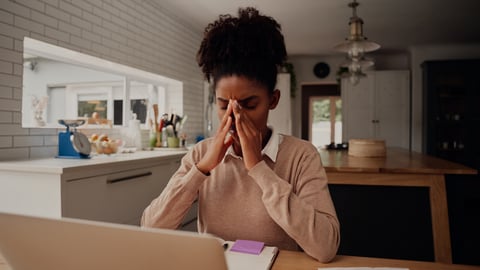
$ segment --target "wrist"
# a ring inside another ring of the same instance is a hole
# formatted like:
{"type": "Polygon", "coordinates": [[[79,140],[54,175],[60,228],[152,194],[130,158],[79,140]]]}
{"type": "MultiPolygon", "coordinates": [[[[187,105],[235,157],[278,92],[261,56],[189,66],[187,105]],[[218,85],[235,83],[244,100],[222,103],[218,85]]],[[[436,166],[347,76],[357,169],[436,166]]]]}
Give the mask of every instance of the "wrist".
{"type": "Polygon", "coordinates": [[[198,170],[205,175],[208,176],[210,175],[210,169],[207,168],[201,165],[200,162],[196,164],[195,165],[197,169],[198,170]]]}

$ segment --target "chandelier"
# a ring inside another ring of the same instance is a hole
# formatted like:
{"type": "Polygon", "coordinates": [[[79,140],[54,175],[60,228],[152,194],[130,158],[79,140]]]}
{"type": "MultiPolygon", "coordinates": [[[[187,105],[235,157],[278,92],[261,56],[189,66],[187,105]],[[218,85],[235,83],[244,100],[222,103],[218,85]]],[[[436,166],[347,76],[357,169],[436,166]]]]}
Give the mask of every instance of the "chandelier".
{"type": "Polygon", "coordinates": [[[341,52],[347,53],[348,62],[344,63],[342,66],[348,68],[348,75],[351,83],[354,85],[358,83],[360,78],[367,75],[362,71],[366,68],[375,65],[372,60],[365,57],[365,53],[374,51],[380,48],[380,45],[374,42],[368,41],[366,37],[363,34],[363,20],[357,16],[356,8],[360,5],[354,0],[350,4],[349,2],[348,7],[352,8],[352,16],[349,21],[350,30],[350,34],[345,41],[333,47],[334,49],[341,52]]]}

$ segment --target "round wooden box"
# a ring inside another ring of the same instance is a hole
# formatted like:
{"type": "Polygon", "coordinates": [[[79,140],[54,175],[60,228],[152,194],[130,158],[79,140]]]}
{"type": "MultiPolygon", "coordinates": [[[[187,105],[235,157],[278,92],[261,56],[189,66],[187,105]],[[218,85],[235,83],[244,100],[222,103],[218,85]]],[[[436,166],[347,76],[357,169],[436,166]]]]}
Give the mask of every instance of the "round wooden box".
{"type": "Polygon", "coordinates": [[[352,156],[363,157],[382,157],[386,156],[386,151],[385,140],[362,139],[350,139],[349,141],[348,154],[352,156]]]}

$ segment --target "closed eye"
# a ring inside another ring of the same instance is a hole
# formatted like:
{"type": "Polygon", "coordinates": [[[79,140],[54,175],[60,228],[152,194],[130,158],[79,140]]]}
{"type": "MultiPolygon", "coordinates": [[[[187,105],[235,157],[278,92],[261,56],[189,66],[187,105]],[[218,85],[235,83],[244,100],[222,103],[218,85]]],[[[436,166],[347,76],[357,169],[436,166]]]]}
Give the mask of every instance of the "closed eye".
{"type": "Polygon", "coordinates": [[[226,110],[228,106],[228,101],[221,100],[217,99],[217,103],[219,110],[226,110]]]}
{"type": "Polygon", "coordinates": [[[252,110],[256,108],[258,104],[259,103],[257,98],[249,98],[245,100],[243,100],[239,102],[242,107],[242,108],[252,110]]]}

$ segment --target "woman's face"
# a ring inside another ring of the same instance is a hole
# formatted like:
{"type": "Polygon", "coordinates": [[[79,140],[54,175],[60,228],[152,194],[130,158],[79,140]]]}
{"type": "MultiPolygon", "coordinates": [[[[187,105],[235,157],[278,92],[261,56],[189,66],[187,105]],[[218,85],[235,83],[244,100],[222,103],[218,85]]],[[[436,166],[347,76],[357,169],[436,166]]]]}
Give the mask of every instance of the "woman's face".
{"type": "MultiPolygon", "coordinates": [[[[241,76],[232,75],[223,77],[218,80],[216,86],[216,99],[217,111],[219,119],[222,119],[226,111],[230,99],[237,101],[241,108],[242,113],[248,117],[263,135],[267,134],[267,123],[269,110],[275,108],[278,102],[278,93],[270,95],[267,88],[256,82],[241,76]]],[[[233,140],[237,143],[239,140],[233,140]]],[[[235,133],[234,136],[238,136],[235,133]]]]}

